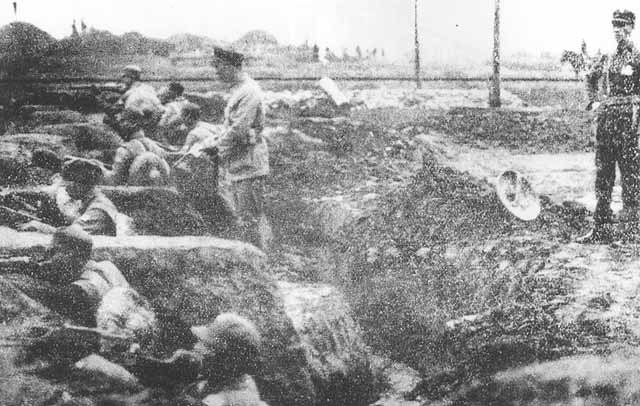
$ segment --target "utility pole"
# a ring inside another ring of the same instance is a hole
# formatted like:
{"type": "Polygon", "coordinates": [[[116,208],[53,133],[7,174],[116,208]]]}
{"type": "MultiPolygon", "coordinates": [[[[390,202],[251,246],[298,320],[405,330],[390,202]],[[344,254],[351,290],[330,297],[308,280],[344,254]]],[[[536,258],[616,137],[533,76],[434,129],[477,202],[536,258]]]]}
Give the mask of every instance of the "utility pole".
{"type": "Polygon", "coordinates": [[[493,71],[489,102],[490,107],[501,107],[500,90],[500,0],[495,0],[494,29],[493,36],[494,40],[493,53],[493,71]]]}
{"type": "Polygon", "coordinates": [[[421,89],[422,85],[421,86],[420,71],[420,53],[419,49],[418,26],[418,0],[414,0],[414,15],[415,19],[414,23],[415,45],[415,66],[416,84],[418,89],[421,89]]]}
{"type": "Polygon", "coordinates": [[[14,18],[17,22],[17,3],[15,0],[13,3],[14,14],[14,18]]]}

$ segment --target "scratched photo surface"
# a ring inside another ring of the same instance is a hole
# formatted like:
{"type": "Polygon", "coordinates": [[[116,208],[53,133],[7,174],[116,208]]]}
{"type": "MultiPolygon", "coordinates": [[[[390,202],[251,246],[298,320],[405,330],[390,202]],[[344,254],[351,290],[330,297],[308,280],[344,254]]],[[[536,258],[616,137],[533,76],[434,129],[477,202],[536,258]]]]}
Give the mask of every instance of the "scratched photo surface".
{"type": "Polygon", "coordinates": [[[628,405],[640,402],[640,318],[640,55],[636,22],[640,7],[637,1],[417,0],[54,1],[18,0],[0,3],[0,404],[9,406],[204,405],[338,406],[507,405],[628,405]]]}

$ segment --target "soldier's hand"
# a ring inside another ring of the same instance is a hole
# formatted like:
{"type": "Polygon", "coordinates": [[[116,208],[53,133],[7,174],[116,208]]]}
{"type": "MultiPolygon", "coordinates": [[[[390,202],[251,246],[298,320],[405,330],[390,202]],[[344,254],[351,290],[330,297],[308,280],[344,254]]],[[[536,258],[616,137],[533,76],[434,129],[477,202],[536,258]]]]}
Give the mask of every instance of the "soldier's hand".
{"type": "Polygon", "coordinates": [[[586,108],[586,111],[597,111],[601,105],[601,103],[596,101],[593,101],[589,103],[586,108]]]}

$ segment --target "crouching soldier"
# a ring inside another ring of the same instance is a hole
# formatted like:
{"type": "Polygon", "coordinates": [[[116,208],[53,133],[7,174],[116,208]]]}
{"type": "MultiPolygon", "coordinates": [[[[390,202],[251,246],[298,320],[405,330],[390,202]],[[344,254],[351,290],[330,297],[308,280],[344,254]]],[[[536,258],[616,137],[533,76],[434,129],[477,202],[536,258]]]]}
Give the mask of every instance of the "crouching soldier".
{"type": "Polygon", "coordinates": [[[148,135],[152,135],[164,111],[164,109],[153,87],[140,81],[141,77],[141,68],[135,65],[130,65],[125,67],[122,75],[120,81],[122,87],[123,93],[115,105],[109,107],[104,120],[105,124],[112,126],[116,131],[120,133],[122,129],[122,120],[121,113],[126,110],[133,110],[138,112],[144,117],[143,124],[143,128],[148,135]]]}
{"type": "Polygon", "coordinates": [[[134,110],[124,110],[122,119],[123,123],[122,136],[127,141],[117,149],[115,155],[111,170],[105,170],[105,184],[112,185],[151,186],[160,186],[169,184],[170,167],[165,159],[168,153],[154,141],[147,137],[142,127],[142,114],[134,110]]]}
{"type": "Polygon", "coordinates": [[[211,324],[191,327],[191,331],[199,340],[194,346],[193,351],[177,350],[172,357],[166,360],[156,360],[141,357],[133,368],[143,381],[152,379],[159,383],[178,382],[190,383],[179,398],[185,404],[197,404],[209,406],[267,406],[261,399],[259,392],[252,376],[259,372],[261,339],[260,335],[254,324],[245,318],[233,313],[221,313],[211,324]]]}
{"type": "Polygon", "coordinates": [[[93,242],[91,236],[77,225],[72,225],[67,227],[57,229],[53,235],[51,244],[47,251],[45,260],[39,261],[31,261],[24,267],[14,269],[14,273],[22,273],[51,285],[54,295],[44,295],[38,292],[32,292],[37,299],[41,299],[47,306],[84,326],[93,327],[97,325],[108,326],[110,322],[108,314],[114,313],[113,308],[109,303],[117,301],[119,306],[123,306],[127,303],[120,298],[127,296],[138,296],[132,293],[122,294],[118,292],[132,289],[126,279],[115,265],[109,261],[96,262],[90,259],[93,246],[93,242]]]}
{"type": "Polygon", "coordinates": [[[132,222],[129,217],[119,212],[113,203],[95,187],[103,182],[103,167],[100,162],[81,158],[74,158],[64,163],[61,172],[62,182],[53,185],[50,191],[51,200],[44,210],[50,211],[47,216],[53,224],[33,220],[19,227],[20,231],[32,231],[53,234],[58,226],[75,225],[92,235],[104,235],[111,236],[132,234],[132,222]]]}
{"type": "Polygon", "coordinates": [[[53,343],[70,335],[76,343],[64,348],[67,353],[54,355],[61,358],[69,357],[74,358],[77,352],[82,352],[83,343],[91,342],[102,355],[115,361],[126,359],[131,349],[148,348],[153,345],[153,339],[157,334],[157,325],[155,315],[149,303],[136,291],[131,287],[124,276],[116,266],[109,261],[96,262],[90,259],[93,246],[91,236],[77,226],[73,225],[68,227],[57,229],[43,261],[32,260],[4,271],[26,275],[38,281],[34,283],[19,279],[15,283],[23,292],[56,312],[72,321],[59,330],[55,330],[48,338],[53,343]],[[79,334],[85,335],[86,339],[77,340],[79,334]]]}

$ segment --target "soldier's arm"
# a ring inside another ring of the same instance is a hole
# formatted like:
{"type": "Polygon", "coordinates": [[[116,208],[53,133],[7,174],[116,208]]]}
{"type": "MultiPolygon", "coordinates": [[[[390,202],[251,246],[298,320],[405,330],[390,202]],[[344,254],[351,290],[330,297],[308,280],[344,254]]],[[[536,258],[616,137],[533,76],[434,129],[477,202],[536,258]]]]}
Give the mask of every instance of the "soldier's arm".
{"type": "Polygon", "coordinates": [[[116,151],[111,171],[108,171],[105,175],[105,184],[110,185],[124,185],[127,181],[129,168],[133,159],[129,150],[124,147],[119,147],[116,151]]]}
{"type": "Polygon", "coordinates": [[[202,359],[198,354],[187,350],[179,349],[169,359],[159,359],[141,356],[136,360],[134,365],[129,368],[143,383],[151,385],[161,385],[186,383],[195,381],[201,371],[202,359]]]}
{"type": "Polygon", "coordinates": [[[97,208],[90,208],[86,212],[73,223],[81,227],[83,230],[92,235],[99,235],[116,236],[116,226],[111,218],[104,210],[97,208]]]}
{"type": "Polygon", "coordinates": [[[261,107],[261,97],[257,94],[246,94],[239,102],[237,108],[230,112],[229,118],[230,126],[225,129],[218,142],[218,147],[220,155],[224,157],[229,150],[235,146],[244,144],[248,142],[249,134],[259,108],[261,107]]]}
{"type": "Polygon", "coordinates": [[[606,56],[603,56],[598,60],[593,63],[589,68],[585,76],[585,82],[589,104],[586,109],[589,111],[594,102],[598,101],[599,92],[600,88],[600,82],[603,77],[606,61],[606,56]]]}

